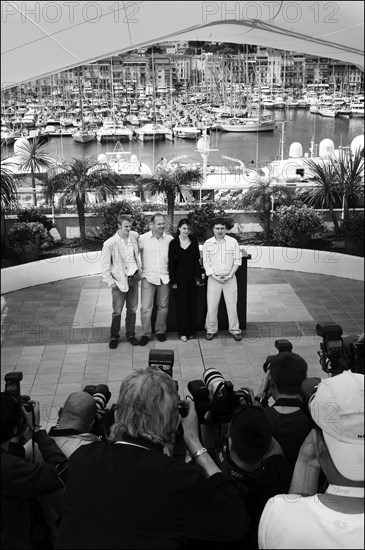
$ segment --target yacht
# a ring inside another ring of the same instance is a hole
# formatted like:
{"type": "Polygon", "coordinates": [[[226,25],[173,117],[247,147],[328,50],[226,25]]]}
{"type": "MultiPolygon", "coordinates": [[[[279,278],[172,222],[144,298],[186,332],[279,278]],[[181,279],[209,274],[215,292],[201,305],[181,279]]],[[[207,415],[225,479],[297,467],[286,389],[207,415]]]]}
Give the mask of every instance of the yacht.
{"type": "Polygon", "coordinates": [[[173,134],[171,129],[165,127],[160,124],[155,124],[149,123],[151,124],[146,124],[136,130],[136,134],[139,141],[150,141],[169,140],[173,140],[173,134]]]}
{"type": "Polygon", "coordinates": [[[298,103],[297,108],[300,109],[307,109],[309,105],[308,101],[304,98],[300,98],[299,100],[298,98],[298,103]]]}
{"type": "Polygon", "coordinates": [[[20,133],[15,131],[10,130],[8,127],[2,126],[1,127],[1,144],[10,145],[14,143],[16,139],[16,138],[20,137],[20,133]]]}
{"type": "Polygon", "coordinates": [[[288,98],[288,99],[286,103],[288,109],[296,109],[298,108],[298,104],[299,102],[293,98],[288,98]]]}
{"type": "Polygon", "coordinates": [[[265,99],[263,99],[262,104],[264,108],[265,109],[270,110],[274,109],[275,104],[273,99],[269,98],[265,99]]]}
{"type": "Polygon", "coordinates": [[[181,125],[183,126],[176,126],[172,128],[174,137],[179,137],[185,139],[196,139],[200,136],[201,132],[201,129],[199,129],[195,126],[191,126],[187,125],[185,126],[181,125]]]}
{"type": "Polygon", "coordinates": [[[354,102],[350,104],[350,118],[364,118],[364,96],[360,96],[357,101],[354,101],[354,102]]]}
{"type": "Polygon", "coordinates": [[[133,137],[133,132],[128,128],[122,126],[113,121],[105,121],[102,127],[97,130],[96,135],[97,141],[101,142],[104,141],[131,141],[133,137]]]}
{"type": "Polygon", "coordinates": [[[96,135],[94,131],[85,129],[86,128],[80,128],[80,129],[73,133],[72,136],[74,141],[80,143],[87,143],[95,140],[96,135]]]}
{"type": "Polygon", "coordinates": [[[220,129],[227,132],[253,132],[272,131],[276,128],[276,124],[274,118],[267,116],[264,115],[260,116],[253,116],[245,118],[232,118],[223,123],[220,123],[220,129]]]}
{"type": "Polygon", "coordinates": [[[277,109],[285,109],[286,105],[286,103],[283,97],[279,96],[277,96],[274,100],[274,108],[277,109]]]}
{"type": "Polygon", "coordinates": [[[320,105],[318,107],[318,114],[325,117],[331,118],[335,118],[337,113],[335,108],[332,106],[322,105],[324,106],[320,105]]]}
{"type": "Polygon", "coordinates": [[[33,127],[35,126],[36,116],[34,112],[26,112],[23,116],[22,121],[22,125],[25,127],[33,127]]]}

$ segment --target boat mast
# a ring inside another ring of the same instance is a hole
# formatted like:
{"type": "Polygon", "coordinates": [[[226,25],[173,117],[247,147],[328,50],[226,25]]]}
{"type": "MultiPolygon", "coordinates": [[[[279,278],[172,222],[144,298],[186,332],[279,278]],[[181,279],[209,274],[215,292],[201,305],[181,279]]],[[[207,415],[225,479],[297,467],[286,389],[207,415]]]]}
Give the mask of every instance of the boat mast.
{"type": "Polygon", "coordinates": [[[154,60],[154,56],[153,45],[152,47],[151,55],[152,65],[152,69],[153,91],[153,127],[152,146],[152,151],[153,155],[152,158],[152,162],[153,170],[155,170],[155,141],[156,119],[156,86],[155,79],[154,60]]]}
{"type": "Polygon", "coordinates": [[[112,108],[112,115],[114,131],[115,132],[116,121],[115,118],[115,109],[114,92],[113,73],[112,58],[112,56],[110,60],[111,76],[111,90],[112,108]]]}
{"type": "Polygon", "coordinates": [[[79,85],[80,103],[80,107],[81,125],[81,132],[84,133],[84,122],[83,107],[82,90],[81,81],[81,77],[79,80],[79,85]]]}
{"type": "Polygon", "coordinates": [[[282,121],[282,128],[280,144],[280,160],[284,160],[284,153],[285,135],[285,126],[284,126],[287,121],[282,121]]]}

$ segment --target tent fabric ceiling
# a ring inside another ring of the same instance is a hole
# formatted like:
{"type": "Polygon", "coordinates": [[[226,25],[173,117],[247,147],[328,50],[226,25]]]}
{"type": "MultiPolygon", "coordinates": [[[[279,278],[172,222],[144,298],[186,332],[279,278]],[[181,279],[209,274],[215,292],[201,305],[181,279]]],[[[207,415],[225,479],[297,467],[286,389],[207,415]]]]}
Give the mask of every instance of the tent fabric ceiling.
{"type": "Polygon", "coordinates": [[[349,62],[364,70],[364,6],[362,1],[310,2],[203,2],[193,1],[171,2],[148,1],[118,2],[97,2],[84,1],[72,2],[2,2],[1,43],[1,70],[2,88],[7,88],[115,54],[166,40],[200,40],[261,45],[283,50],[294,51],[349,62]]]}

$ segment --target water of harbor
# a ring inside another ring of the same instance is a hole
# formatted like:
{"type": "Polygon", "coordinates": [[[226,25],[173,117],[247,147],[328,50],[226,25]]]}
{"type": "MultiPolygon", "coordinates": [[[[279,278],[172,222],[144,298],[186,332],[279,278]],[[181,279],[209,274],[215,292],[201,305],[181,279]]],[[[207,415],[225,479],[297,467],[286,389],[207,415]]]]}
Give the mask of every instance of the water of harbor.
{"type": "MultiPolygon", "coordinates": [[[[212,130],[210,136],[210,147],[219,151],[210,151],[208,163],[222,163],[222,155],[241,160],[247,165],[253,161],[261,166],[280,157],[282,128],[281,122],[285,121],[284,148],[284,157],[288,156],[290,144],[294,142],[300,142],[303,148],[303,154],[309,150],[314,135],[316,145],[328,138],[334,142],[335,148],[341,146],[349,146],[354,138],[364,133],[364,119],[352,119],[339,117],[333,118],[326,118],[305,110],[274,110],[273,115],[277,121],[277,128],[270,132],[244,133],[235,133],[212,130]]],[[[163,157],[168,160],[185,154],[188,161],[201,162],[201,155],[196,150],[196,142],[175,137],[174,141],[152,142],[145,143],[136,141],[122,143],[124,150],[130,151],[151,168],[163,157]]],[[[50,156],[60,161],[69,159],[73,157],[93,157],[97,158],[100,154],[114,151],[115,143],[106,141],[102,143],[95,141],[85,144],[75,143],[72,137],[53,137],[45,144],[45,149],[50,156]]],[[[14,154],[12,145],[2,149],[2,157],[14,154]]]]}

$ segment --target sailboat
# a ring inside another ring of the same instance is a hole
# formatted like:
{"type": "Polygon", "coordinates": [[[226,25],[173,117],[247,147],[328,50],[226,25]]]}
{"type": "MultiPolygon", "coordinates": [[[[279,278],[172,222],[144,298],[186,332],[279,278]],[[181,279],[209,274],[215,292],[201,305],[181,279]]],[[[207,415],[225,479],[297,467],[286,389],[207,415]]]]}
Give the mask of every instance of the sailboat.
{"type": "Polygon", "coordinates": [[[80,143],[87,143],[93,141],[95,138],[95,132],[85,129],[83,109],[83,102],[81,86],[81,79],[79,85],[80,107],[81,124],[81,128],[75,132],[74,132],[72,136],[74,141],[80,143]]]}
{"type": "Polygon", "coordinates": [[[252,132],[273,131],[276,127],[276,123],[274,118],[268,115],[261,114],[261,100],[259,97],[258,114],[253,116],[249,113],[246,118],[240,118],[234,117],[228,120],[224,123],[220,123],[220,129],[227,132],[252,132]]]}
{"type": "Polygon", "coordinates": [[[96,135],[97,141],[101,142],[105,140],[110,141],[132,141],[133,137],[133,131],[128,128],[123,126],[121,123],[117,123],[115,113],[114,85],[113,76],[113,70],[112,59],[110,66],[111,70],[111,93],[112,101],[111,112],[112,118],[104,121],[103,126],[97,130],[96,135]]]}

